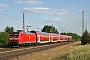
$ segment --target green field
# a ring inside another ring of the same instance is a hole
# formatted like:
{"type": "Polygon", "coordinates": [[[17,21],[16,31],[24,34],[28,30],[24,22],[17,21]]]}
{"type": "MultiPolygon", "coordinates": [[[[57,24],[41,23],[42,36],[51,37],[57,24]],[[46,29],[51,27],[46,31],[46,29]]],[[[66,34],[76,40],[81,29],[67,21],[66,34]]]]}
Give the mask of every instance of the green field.
{"type": "Polygon", "coordinates": [[[90,60],[90,45],[81,45],[76,48],[70,51],[67,55],[63,56],[63,60],[90,60]]]}

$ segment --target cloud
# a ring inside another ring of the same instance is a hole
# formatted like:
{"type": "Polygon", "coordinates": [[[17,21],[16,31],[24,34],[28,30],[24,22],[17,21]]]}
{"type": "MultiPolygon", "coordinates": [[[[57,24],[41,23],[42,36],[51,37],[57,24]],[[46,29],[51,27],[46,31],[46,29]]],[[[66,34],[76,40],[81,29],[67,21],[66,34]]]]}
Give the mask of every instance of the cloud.
{"type": "Polygon", "coordinates": [[[42,4],[43,2],[35,0],[28,0],[22,1],[24,0],[18,0],[20,1],[15,1],[16,3],[23,4],[42,4]]]}
{"type": "Polygon", "coordinates": [[[78,21],[82,20],[81,17],[77,16],[73,16],[75,17],[70,17],[66,19],[68,20],[78,21]]]}
{"type": "MultiPolygon", "coordinates": [[[[74,24],[82,23],[82,17],[76,16],[67,18],[62,18],[56,17],[58,18],[54,17],[56,18],[50,18],[44,17],[43,19],[46,21],[51,21],[49,22],[54,21],[58,21],[56,22],[61,21],[67,23],[76,23],[74,24]]],[[[84,19],[85,23],[86,23],[90,22],[90,18],[89,17],[85,17],[84,19]]]]}
{"type": "Polygon", "coordinates": [[[2,4],[0,4],[0,8],[6,8],[7,6],[8,5],[2,4]]]}
{"type": "Polygon", "coordinates": [[[68,10],[65,9],[56,9],[44,8],[40,7],[42,8],[25,8],[21,10],[25,12],[36,13],[40,13],[51,14],[51,15],[54,14],[63,15],[70,14],[71,13],[69,8],[68,10]]]}
{"type": "Polygon", "coordinates": [[[48,20],[48,18],[43,18],[44,20],[48,20]]]}
{"type": "Polygon", "coordinates": [[[70,12],[70,10],[68,9],[55,9],[53,14],[57,14],[62,15],[69,14],[70,12]]]}
{"type": "Polygon", "coordinates": [[[4,9],[0,9],[2,11],[4,11],[4,9]]]}
{"type": "Polygon", "coordinates": [[[45,12],[51,10],[48,8],[24,8],[22,11],[26,12],[35,13],[45,12]]]}
{"type": "Polygon", "coordinates": [[[51,22],[56,21],[56,22],[63,21],[64,23],[65,19],[66,18],[42,18],[45,20],[49,22],[53,21],[51,22]]]}
{"type": "Polygon", "coordinates": [[[88,21],[90,21],[90,18],[88,17],[83,18],[88,21]]]}

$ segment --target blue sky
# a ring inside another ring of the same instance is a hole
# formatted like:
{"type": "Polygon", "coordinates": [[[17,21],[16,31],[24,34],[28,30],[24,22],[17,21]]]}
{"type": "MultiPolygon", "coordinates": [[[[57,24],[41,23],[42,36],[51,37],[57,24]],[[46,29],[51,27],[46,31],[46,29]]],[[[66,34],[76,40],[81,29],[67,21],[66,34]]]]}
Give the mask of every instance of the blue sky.
{"type": "Polygon", "coordinates": [[[25,16],[25,26],[30,25],[28,26],[32,26],[28,29],[31,30],[36,30],[40,31],[43,27],[45,25],[50,25],[54,24],[53,25],[60,33],[62,32],[62,28],[63,28],[63,32],[69,32],[78,33],[76,34],[81,35],[82,33],[82,12],[84,9],[84,16],[85,24],[85,28],[87,28],[90,33],[90,27],[89,29],[90,23],[90,7],[89,9],[90,4],[90,0],[1,0],[0,3],[0,31],[4,31],[5,27],[8,26],[12,26],[16,29],[14,30],[22,29],[22,15],[24,12],[25,16]]]}

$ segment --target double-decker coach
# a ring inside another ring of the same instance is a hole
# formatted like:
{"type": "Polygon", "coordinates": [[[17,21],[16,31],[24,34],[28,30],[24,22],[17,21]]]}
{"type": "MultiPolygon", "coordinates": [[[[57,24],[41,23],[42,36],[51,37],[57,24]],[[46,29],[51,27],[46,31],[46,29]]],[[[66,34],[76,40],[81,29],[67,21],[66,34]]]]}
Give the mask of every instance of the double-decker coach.
{"type": "Polygon", "coordinates": [[[59,34],[49,33],[50,38],[50,42],[56,42],[60,41],[60,35],[59,34]]]}
{"type": "MultiPolygon", "coordinates": [[[[49,33],[44,32],[34,31],[37,35],[36,34],[37,38],[37,43],[40,43],[38,44],[43,43],[49,43],[50,41],[48,34],[49,33]]],[[[32,32],[32,31],[31,30],[31,32],[32,32]]]]}

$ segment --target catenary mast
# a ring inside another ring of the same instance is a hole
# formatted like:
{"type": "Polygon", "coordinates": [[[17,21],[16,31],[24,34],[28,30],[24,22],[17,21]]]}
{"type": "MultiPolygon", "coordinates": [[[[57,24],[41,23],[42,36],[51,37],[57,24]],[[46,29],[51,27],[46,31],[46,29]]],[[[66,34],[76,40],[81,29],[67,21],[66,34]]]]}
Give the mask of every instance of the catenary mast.
{"type": "Polygon", "coordinates": [[[24,16],[24,12],[23,15],[23,30],[21,31],[25,32],[25,25],[24,16]]]}

